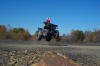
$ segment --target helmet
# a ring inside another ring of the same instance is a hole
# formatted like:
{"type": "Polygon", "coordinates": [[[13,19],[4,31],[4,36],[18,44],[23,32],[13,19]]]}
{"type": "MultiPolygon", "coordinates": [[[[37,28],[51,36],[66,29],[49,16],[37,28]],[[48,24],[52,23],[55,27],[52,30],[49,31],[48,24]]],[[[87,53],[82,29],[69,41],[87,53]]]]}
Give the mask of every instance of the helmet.
{"type": "Polygon", "coordinates": [[[50,18],[47,18],[46,22],[50,22],[50,18]]]}

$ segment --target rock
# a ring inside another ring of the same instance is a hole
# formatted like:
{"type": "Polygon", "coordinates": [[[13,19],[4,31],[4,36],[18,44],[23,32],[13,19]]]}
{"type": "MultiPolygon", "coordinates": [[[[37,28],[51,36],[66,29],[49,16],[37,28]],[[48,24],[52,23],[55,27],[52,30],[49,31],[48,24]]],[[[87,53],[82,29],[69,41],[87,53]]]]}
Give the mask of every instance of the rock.
{"type": "Polygon", "coordinates": [[[28,52],[28,50],[25,50],[24,53],[27,54],[28,52]]]}
{"type": "Polygon", "coordinates": [[[30,64],[34,63],[33,62],[33,60],[31,60],[27,63],[30,64]]]}
{"type": "Polygon", "coordinates": [[[14,65],[18,62],[15,61],[12,61],[12,62],[7,63],[10,65],[14,65]]]}

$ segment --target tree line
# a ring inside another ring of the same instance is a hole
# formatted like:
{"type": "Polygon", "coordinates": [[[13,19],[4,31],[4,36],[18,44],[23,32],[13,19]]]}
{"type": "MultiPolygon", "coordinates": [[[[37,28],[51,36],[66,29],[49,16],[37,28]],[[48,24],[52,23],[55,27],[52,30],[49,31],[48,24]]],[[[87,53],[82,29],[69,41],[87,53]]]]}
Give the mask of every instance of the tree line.
{"type": "Polygon", "coordinates": [[[28,31],[29,30],[25,30],[24,28],[12,28],[8,30],[6,29],[8,28],[3,25],[0,25],[0,40],[5,40],[9,39],[14,40],[31,40],[31,36],[32,37],[28,31]]]}
{"type": "Polygon", "coordinates": [[[76,30],[72,30],[72,31],[69,35],[65,35],[65,33],[61,38],[62,41],[65,41],[69,43],[81,43],[79,42],[86,43],[99,43],[100,41],[100,29],[96,29],[93,31],[88,31],[76,30]]]}
{"type": "MultiPolygon", "coordinates": [[[[64,41],[70,43],[78,43],[83,42],[83,43],[87,42],[92,43],[99,43],[100,41],[100,29],[96,29],[93,31],[89,31],[75,30],[71,30],[73,31],[69,34],[68,35],[64,34],[64,35],[59,37],[60,40],[58,41],[64,41]]],[[[35,34],[31,35],[28,30],[26,30],[23,28],[12,28],[8,30],[7,31],[8,28],[6,26],[2,25],[0,25],[0,40],[10,40],[8,39],[13,40],[34,40],[32,39],[36,40],[36,35],[35,34]]]]}

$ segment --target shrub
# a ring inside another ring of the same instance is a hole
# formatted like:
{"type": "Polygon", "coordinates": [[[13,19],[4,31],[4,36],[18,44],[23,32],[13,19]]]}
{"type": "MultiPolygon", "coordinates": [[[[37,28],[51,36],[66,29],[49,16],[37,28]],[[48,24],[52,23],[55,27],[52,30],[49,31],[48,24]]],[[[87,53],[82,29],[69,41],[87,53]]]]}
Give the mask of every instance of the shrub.
{"type": "Polygon", "coordinates": [[[0,28],[0,39],[6,39],[6,27],[3,25],[1,25],[0,28]]]}
{"type": "Polygon", "coordinates": [[[24,40],[24,34],[22,33],[18,33],[15,35],[15,39],[18,40],[24,40]]]}
{"type": "Polygon", "coordinates": [[[83,31],[79,30],[74,30],[71,32],[71,36],[70,34],[72,42],[82,42],[84,39],[84,35],[83,31]]]}
{"type": "Polygon", "coordinates": [[[98,31],[92,32],[87,36],[86,42],[96,42],[94,43],[99,42],[100,42],[100,30],[96,30],[98,31]]]}
{"type": "Polygon", "coordinates": [[[24,32],[24,40],[30,40],[32,38],[28,31],[24,32]]]}

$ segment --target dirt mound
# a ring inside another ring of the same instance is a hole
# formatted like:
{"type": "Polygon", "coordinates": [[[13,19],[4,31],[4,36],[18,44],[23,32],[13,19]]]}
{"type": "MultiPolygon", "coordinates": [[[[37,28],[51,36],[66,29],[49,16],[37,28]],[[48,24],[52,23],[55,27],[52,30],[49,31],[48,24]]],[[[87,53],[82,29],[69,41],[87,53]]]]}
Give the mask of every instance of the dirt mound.
{"type": "Polygon", "coordinates": [[[69,59],[66,57],[55,54],[50,53],[46,53],[44,57],[36,64],[31,65],[34,66],[80,66],[80,65],[74,62],[70,59],[69,59]]]}

